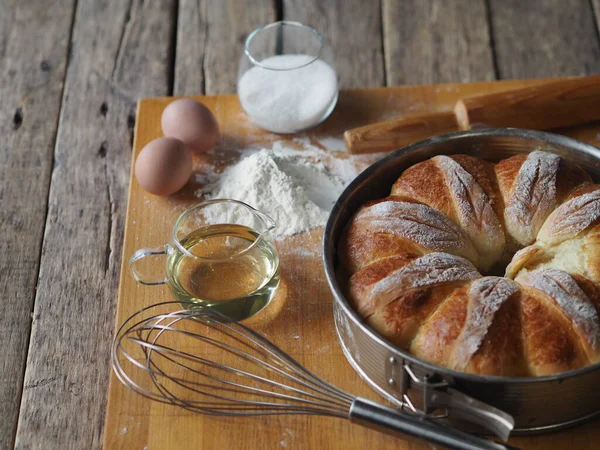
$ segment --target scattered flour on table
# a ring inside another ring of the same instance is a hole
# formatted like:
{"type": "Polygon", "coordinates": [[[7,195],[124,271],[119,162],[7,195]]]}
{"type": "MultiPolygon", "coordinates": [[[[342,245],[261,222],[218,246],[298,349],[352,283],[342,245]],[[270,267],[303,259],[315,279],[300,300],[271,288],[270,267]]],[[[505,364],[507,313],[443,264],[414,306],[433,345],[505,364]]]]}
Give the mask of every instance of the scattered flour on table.
{"type": "Polygon", "coordinates": [[[195,174],[195,181],[200,184],[207,185],[214,183],[219,178],[219,174],[215,170],[213,166],[209,165],[203,165],[200,170],[200,171],[195,174]]]}
{"type": "Polygon", "coordinates": [[[321,145],[326,149],[330,151],[340,151],[347,152],[346,147],[343,139],[334,137],[322,137],[317,139],[320,145],[321,145]]]}
{"type": "MultiPolygon", "coordinates": [[[[342,181],[344,185],[348,184],[365,168],[382,157],[384,154],[374,154],[352,155],[349,158],[344,149],[342,157],[335,157],[334,152],[323,150],[311,144],[309,138],[294,138],[293,142],[304,149],[300,151],[289,147],[285,141],[277,141],[273,143],[272,150],[275,155],[288,158],[316,161],[326,167],[329,172],[342,181]]],[[[324,139],[334,139],[332,138],[321,138],[318,143],[322,143],[324,139]]],[[[342,152],[338,151],[338,156],[342,152]]]]}
{"type": "MultiPolygon", "coordinates": [[[[326,151],[310,144],[308,139],[297,138],[293,140],[294,146],[290,145],[289,141],[275,141],[270,149],[262,149],[250,148],[241,150],[242,157],[237,163],[228,167],[219,175],[211,165],[205,165],[196,175],[196,181],[204,185],[196,194],[206,199],[229,198],[242,201],[270,216],[277,224],[272,236],[277,240],[325,225],[329,212],[346,185],[356,177],[359,172],[378,159],[382,155],[354,155],[350,157],[338,158],[330,151],[326,151]]],[[[235,220],[239,222],[240,218],[232,216],[225,210],[211,209],[211,219],[224,222],[235,220]]]]}
{"type": "MultiPolygon", "coordinates": [[[[199,193],[207,194],[207,198],[230,198],[242,201],[270,216],[277,224],[273,234],[276,239],[302,232],[325,224],[329,211],[344,188],[342,180],[330,173],[322,163],[316,163],[285,152],[278,153],[274,150],[262,149],[243,158],[236,164],[227,168],[216,180],[202,188],[199,193]]],[[[213,220],[228,221],[236,218],[229,217],[224,210],[223,217],[212,217],[213,220]]]]}

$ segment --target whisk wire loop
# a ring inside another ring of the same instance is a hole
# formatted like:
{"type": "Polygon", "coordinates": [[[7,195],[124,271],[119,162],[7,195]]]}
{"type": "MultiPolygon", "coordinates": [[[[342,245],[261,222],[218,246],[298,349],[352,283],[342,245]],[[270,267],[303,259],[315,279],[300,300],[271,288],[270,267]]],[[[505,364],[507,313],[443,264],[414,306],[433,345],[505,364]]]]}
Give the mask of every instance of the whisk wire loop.
{"type": "MultiPolygon", "coordinates": [[[[196,362],[201,362],[207,366],[224,370],[283,390],[287,390],[313,398],[323,400],[317,396],[266,378],[258,376],[250,372],[237,369],[192,355],[186,352],[175,350],[169,347],[160,346],[136,339],[129,338],[134,342],[148,349],[158,351],[157,355],[170,361],[174,364],[213,381],[240,388],[251,392],[282,399],[298,401],[303,403],[322,406],[326,403],[343,408],[344,404],[326,399],[320,402],[313,401],[255,387],[233,382],[228,380],[220,379],[207,373],[198,370],[168,356],[170,354],[196,362]]],[[[255,400],[251,401],[212,394],[193,388],[195,386],[211,388],[210,384],[187,380],[167,374],[150,359],[150,364],[157,370],[151,371],[151,376],[155,377],[159,374],[170,379],[186,389],[215,398],[240,402],[250,402],[256,405],[266,405],[270,406],[275,404],[255,400]]],[[[229,390],[236,393],[245,393],[241,390],[231,389],[224,386],[220,390],[229,390]]],[[[162,386],[159,380],[155,378],[155,382],[162,386]]]]}
{"type": "Polygon", "coordinates": [[[127,387],[145,397],[163,404],[175,405],[191,412],[220,416],[313,415],[341,417],[363,425],[397,433],[420,437],[444,446],[464,450],[507,450],[506,446],[445,427],[373,402],[350,395],[313,374],[274,344],[244,325],[231,321],[223,315],[192,302],[164,302],[149,306],[132,315],[119,327],[111,347],[111,362],[117,378],[127,387]],[[174,305],[181,306],[188,309],[172,311],[174,305]]]}
{"type": "Polygon", "coordinates": [[[165,403],[169,403],[204,413],[227,415],[304,413],[347,417],[353,397],[316,377],[273,344],[254,331],[196,304],[191,309],[164,313],[142,314],[151,309],[155,311],[162,306],[172,306],[174,302],[165,302],[144,309],[132,316],[119,328],[112,347],[111,356],[117,377],[127,386],[145,396],[165,403]],[[229,358],[226,364],[197,353],[210,351],[210,347],[217,350],[220,359],[229,358]],[[122,362],[128,362],[144,380],[127,373],[122,362]],[[166,343],[171,334],[176,335],[178,345],[174,346],[166,343]],[[142,357],[132,355],[131,347],[140,352],[142,357]],[[182,341],[187,345],[185,350],[181,347],[182,341]]]}
{"type": "MultiPolygon", "coordinates": [[[[348,407],[347,403],[339,401],[339,394],[348,397],[345,393],[340,391],[330,395],[333,391],[329,385],[317,384],[313,379],[306,375],[307,371],[299,365],[300,371],[293,370],[293,373],[284,370],[290,366],[278,358],[275,362],[279,367],[269,363],[270,356],[279,356],[274,353],[275,350],[292,361],[294,361],[271,343],[265,342],[272,348],[268,349],[261,345],[253,347],[243,340],[231,333],[238,334],[247,338],[237,329],[226,323],[218,323],[222,326],[219,331],[253,350],[258,346],[266,351],[260,353],[261,359],[236,347],[200,334],[188,331],[176,329],[172,327],[178,321],[194,317],[191,315],[175,318],[168,326],[154,324],[150,327],[142,327],[147,330],[160,329],[152,342],[156,342],[162,333],[167,330],[179,332],[214,346],[241,358],[247,360],[275,373],[288,380],[310,388],[325,396],[325,398],[263,377],[258,377],[254,374],[239,370],[204,359],[202,362],[207,365],[236,373],[273,386],[312,398],[321,400],[320,405],[324,402],[344,408],[348,407]],[[294,376],[294,373],[300,377],[294,376]]],[[[174,350],[174,355],[185,357],[197,362],[198,356],[174,350]]],[[[214,329],[214,323],[209,321],[205,325],[214,329]]],[[[260,335],[253,333],[253,337],[263,339],[260,335]]],[[[247,385],[243,387],[249,390],[255,390],[247,385]]],[[[243,331],[251,331],[245,327],[243,331]]],[[[348,398],[347,402],[351,402],[351,398],[348,398]]],[[[189,370],[193,369],[186,366],[189,370]]]]}
{"type": "MultiPolygon", "coordinates": [[[[300,378],[280,368],[284,367],[281,363],[279,367],[269,363],[265,359],[261,360],[250,354],[230,345],[199,334],[187,331],[182,331],[183,334],[197,339],[213,345],[218,348],[247,360],[253,363],[261,365],[265,368],[287,379],[300,384],[304,382],[310,383],[312,380],[306,378],[305,374],[300,374],[300,378]]],[[[344,407],[344,403],[340,403],[336,397],[328,398],[324,398],[318,396],[262,377],[258,377],[251,373],[239,370],[208,360],[200,358],[198,356],[172,349],[163,346],[160,355],[165,357],[164,352],[171,352],[182,358],[188,358],[192,361],[196,361],[200,360],[205,364],[225,370],[234,372],[239,375],[246,376],[267,384],[276,385],[280,388],[288,390],[314,398],[323,400],[339,406],[344,407]]],[[[138,340],[135,342],[142,346],[149,348],[157,349],[157,346],[151,346],[145,341],[138,340]]],[[[314,389],[326,396],[329,392],[318,385],[313,385],[314,389]]],[[[158,325],[154,327],[163,331],[169,330],[174,331],[174,329],[164,325],[158,325]]],[[[182,365],[177,360],[169,359],[175,364],[182,365]]],[[[191,367],[185,366],[185,368],[194,371],[191,367]]],[[[251,386],[245,388],[254,390],[251,386]]],[[[263,393],[269,392],[262,390],[263,393]]]]}

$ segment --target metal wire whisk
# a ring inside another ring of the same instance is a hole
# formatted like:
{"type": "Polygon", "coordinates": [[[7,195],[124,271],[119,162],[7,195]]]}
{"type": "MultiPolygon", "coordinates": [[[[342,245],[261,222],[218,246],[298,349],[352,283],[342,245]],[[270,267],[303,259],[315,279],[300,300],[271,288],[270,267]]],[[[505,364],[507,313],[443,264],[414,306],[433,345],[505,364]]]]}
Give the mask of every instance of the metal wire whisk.
{"type": "Polygon", "coordinates": [[[242,324],[229,321],[225,316],[193,303],[183,304],[189,309],[170,311],[174,305],[181,306],[182,302],[164,302],[142,309],[128,318],[118,330],[111,349],[111,362],[117,377],[127,387],[152,400],[178,406],[201,414],[235,416],[285,414],[311,414],[340,417],[371,427],[418,437],[450,448],[465,449],[505,449],[509,447],[496,442],[480,438],[371,401],[350,395],[314,375],[268,340],[242,324]]]}

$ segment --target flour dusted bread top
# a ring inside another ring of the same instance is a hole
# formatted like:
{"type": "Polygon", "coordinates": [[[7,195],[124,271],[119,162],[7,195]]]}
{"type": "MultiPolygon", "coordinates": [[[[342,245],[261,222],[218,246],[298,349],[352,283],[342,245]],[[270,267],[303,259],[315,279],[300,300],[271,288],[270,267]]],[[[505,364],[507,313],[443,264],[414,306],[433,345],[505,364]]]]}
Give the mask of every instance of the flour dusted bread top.
{"type": "Polygon", "coordinates": [[[347,230],[348,235],[346,241],[348,245],[345,249],[347,265],[354,271],[385,257],[400,254],[422,255],[431,252],[448,252],[476,262],[478,256],[473,244],[461,227],[441,212],[423,204],[405,200],[400,197],[391,196],[386,199],[373,202],[361,209],[352,224],[347,230]]]}
{"type": "Polygon", "coordinates": [[[501,256],[504,249],[505,239],[500,220],[495,210],[500,199],[491,166],[483,161],[464,155],[458,155],[458,158],[440,155],[406,170],[392,187],[391,195],[401,195],[423,203],[443,213],[461,227],[471,240],[479,255],[479,265],[487,269],[501,256]]]}
{"type": "Polygon", "coordinates": [[[479,374],[509,376],[542,376],[582,367],[600,361],[600,189],[583,169],[552,153],[535,151],[506,159],[495,164],[467,155],[440,155],[408,168],[393,185],[389,197],[366,204],[349,221],[340,242],[340,259],[349,274],[348,295],[353,306],[368,324],[391,342],[425,360],[456,370],[479,374]],[[481,275],[500,266],[506,266],[505,277],[481,275]]]}

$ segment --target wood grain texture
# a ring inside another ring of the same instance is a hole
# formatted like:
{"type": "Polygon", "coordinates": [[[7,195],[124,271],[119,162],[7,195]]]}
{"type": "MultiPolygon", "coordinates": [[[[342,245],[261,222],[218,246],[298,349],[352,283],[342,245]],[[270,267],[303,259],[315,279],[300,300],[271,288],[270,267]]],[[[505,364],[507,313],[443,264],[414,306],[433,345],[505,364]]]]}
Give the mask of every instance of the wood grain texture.
{"type": "Polygon", "coordinates": [[[485,0],[458,0],[449,2],[442,0],[383,0],[383,17],[384,43],[388,85],[481,81],[495,79],[493,57],[490,44],[489,28],[487,24],[485,0]]]}
{"type": "Polygon", "coordinates": [[[455,111],[461,130],[483,126],[502,127],[518,127],[527,129],[544,130],[593,122],[600,120],[600,111],[598,107],[600,100],[600,74],[581,77],[575,77],[554,81],[538,86],[528,87],[504,93],[468,97],[460,100],[455,107],[455,111]]]}
{"type": "Polygon", "coordinates": [[[275,2],[271,0],[225,0],[221,1],[209,0],[181,0],[179,4],[174,95],[188,95],[230,93],[235,93],[239,62],[247,35],[253,30],[276,20],[275,2]]]}
{"type": "MultiPolygon", "coordinates": [[[[339,419],[312,417],[223,418],[197,415],[181,409],[149,401],[123,387],[112,375],[106,421],[105,448],[123,450],[142,448],[167,450],[236,449],[324,448],[355,449],[376,448],[419,449],[430,448],[425,444],[417,444],[362,428],[339,419]]],[[[262,334],[319,376],[354,394],[381,401],[349,366],[337,340],[332,314],[332,295],[327,286],[320,259],[321,229],[278,241],[277,245],[281,260],[282,288],[274,301],[263,311],[245,324],[262,334]]],[[[305,133],[313,141],[325,137],[340,138],[346,128],[398,116],[417,105],[416,112],[447,110],[460,97],[534,85],[541,81],[504,81],[504,82],[401,87],[341,91],[338,106],[330,118],[318,127],[305,133]]],[[[123,255],[128,259],[139,247],[154,246],[167,242],[172,227],[178,215],[198,199],[193,193],[200,186],[191,181],[181,193],[168,198],[157,198],[143,192],[136,182],[132,181],[128,206],[123,255]]],[[[197,97],[214,112],[221,126],[222,138],[216,150],[195,160],[195,171],[205,171],[207,161],[224,167],[231,161],[232,143],[239,149],[251,146],[271,146],[277,140],[294,138],[269,134],[253,125],[242,115],[236,96],[197,97]]],[[[137,286],[125,263],[122,268],[117,311],[117,325],[138,309],[169,297],[169,288],[157,286],[137,286]]],[[[558,449],[570,443],[572,448],[592,449],[599,436],[597,421],[565,432],[513,440],[513,445],[537,450],[558,449]]],[[[140,101],[134,148],[134,155],[148,142],[160,135],[160,114],[172,98],[155,98],[140,101]]],[[[570,135],[595,144],[600,144],[597,125],[570,130],[570,135]]],[[[348,157],[347,153],[339,152],[337,157],[348,157]]]]}
{"type": "Polygon", "coordinates": [[[600,72],[600,44],[590,0],[543,0],[531,1],[509,0],[489,0],[491,23],[497,61],[499,78],[523,78],[582,75],[600,72]]]}
{"type": "Polygon", "coordinates": [[[581,77],[572,77],[544,82],[540,84],[507,91],[465,97],[458,100],[453,111],[431,112],[424,114],[409,114],[390,120],[347,130],[344,134],[344,139],[347,149],[352,153],[370,153],[391,151],[432,136],[455,131],[481,127],[516,127],[535,130],[545,130],[589,123],[600,120],[600,74],[581,77]]]}
{"type": "Polygon", "coordinates": [[[181,0],[179,4],[176,43],[176,53],[174,71],[174,78],[173,95],[199,95],[204,94],[205,83],[204,70],[204,59],[207,42],[206,37],[207,26],[206,17],[206,2],[195,0],[181,0]]]}
{"type": "Polygon", "coordinates": [[[65,83],[48,204],[48,213],[42,252],[30,343],[15,447],[26,449],[48,449],[52,448],[95,449],[100,447],[109,368],[108,364],[109,346],[113,329],[117,281],[120,266],[125,203],[130,161],[130,147],[136,98],[151,93],[162,95],[168,94],[171,65],[171,38],[175,21],[173,1],[152,2],[115,0],[102,2],[87,0],[78,2],[73,31],[71,54],[65,83]]]}
{"type": "Polygon", "coordinates": [[[398,149],[410,144],[435,135],[458,131],[458,125],[456,116],[451,110],[441,112],[429,113],[425,115],[413,114],[404,115],[398,118],[348,130],[344,133],[344,141],[349,152],[354,154],[384,152],[398,149]]]}
{"type": "MultiPolygon", "coordinates": [[[[11,448],[16,426],[33,299],[37,295],[17,444],[17,448],[98,448],[101,440],[109,345],[113,330],[115,290],[121,260],[123,217],[136,98],[150,95],[187,94],[234,91],[239,57],[246,34],[256,27],[275,20],[274,5],[284,3],[286,19],[313,23],[335,47],[343,86],[376,86],[384,84],[380,9],[383,5],[388,83],[422,83],[445,80],[492,79],[494,74],[483,2],[417,0],[332,2],[183,0],[79,0],[66,91],[61,96],[68,58],[67,51],[75,0],[35,1],[0,0],[0,280],[4,309],[0,319],[0,449],[11,448]],[[54,168],[39,283],[37,278],[51,172],[54,168]],[[61,100],[63,107],[54,163],[53,156],[61,100]],[[175,67],[171,64],[174,42],[178,46],[175,67]],[[408,43],[410,52],[390,49],[408,43]],[[176,36],[174,15],[179,10],[176,36]],[[396,5],[404,15],[391,11],[396,5]]],[[[510,1],[494,0],[488,8],[500,77],[553,76],[598,72],[598,44],[588,0],[510,1]]],[[[404,441],[365,440],[341,422],[327,419],[251,420],[239,426],[238,420],[216,421],[199,430],[195,416],[182,416],[177,426],[165,430],[161,421],[171,410],[158,409],[156,418],[127,423],[136,434],[150,425],[168,441],[181,442],[181,432],[202,438],[207,449],[216,433],[221,443],[244,442],[246,428],[256,428],[260,442],[278,448],[322,448],[330,430],[343,434],[354,446],[408,448],[404,441]]],[[[391,119],[404,112],[416,113],[450,108],[463,87],[440,86],[404,92],[376,113],[364,109],[373,99],[366,91],[342,97],[336,114],[314,133],[326,136],[377,120],[391,119]]],[[[526,448],[593,448],[598,439],[597,421],[566,432],[515,441],[526,448]]],[[[289,332],[306,331],[316,325],[326,327],[314,337],[321,346],[331,337],[328,304],[306,302],[290,322],[289,332]]],[[[327,378],[353,391],[356,376],[349,370],[341,375],[322,364],[323,355],[294,343],[293,350],[308,353],[303,362],[327,378]]],[[[309,296],[305,287],[298,287],[289,295],[316,301],[330,294],[321,277],[303,269],[295,274],[297,282],[313,286],[317,296],[309,296]]],[[[599,146],[597,126],[566,132],[599,146]]],[[[147,417],[147,403],[125,395],[132,409],[147,417]]],[[[306,258],[295,256],[284,263],[292,267],[307,265],[306,258]]],[[[497,89],[480,83],[471,88],[480,93],[497,89]]],[[[226,137],[235,145],[245,140],[233,132],[226,137]]],[[[592,0],[598,22],[600,0],[592,0]]],[[[138,440],[131,445],[122,448],[143,448],[138,440]]],[[[338,355],[331,364],[346,364],[338,355]]],[[[111,429],[116,437],[124,427],[111,429]]],[[[500,88],[521,85],[512,81],[500,88]]]]}
{"type": "Polygon", "coordinates": [[[594,14],[595,20],[596,30],[598,30],[598,39],[600,42],[600,0],[591,0],[591,6],[594,14]]]}
{"type": "Polygon", "coordinates": [[[16,429],[31,322],[31,312],[35,294],[46,211],[52,161],[73,16],[75,4],[73,0],[60,0],[48,5],[38,2],[0,2],[0,170],[0,290],[2,294],[2,313],[0,317],[0,431],[0,449],[12,448],[16,429]]]}
{"type": "Polygon", "coordinates": [[[331,48],[341,88],[359,87],[363,88],[385,86],[385,77],[382,47],[381,9],[379,0],[365,2],[361,0],[330,0],[326,1],[314,0],[300,1],[290,0],[283,0],[283,16],[284,20],[298,21],[313,27],[322,34],[326,43],[331,48]]]}

